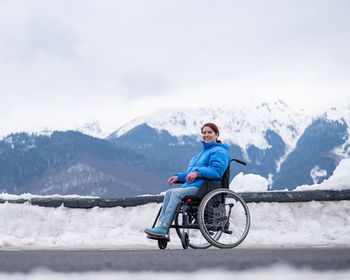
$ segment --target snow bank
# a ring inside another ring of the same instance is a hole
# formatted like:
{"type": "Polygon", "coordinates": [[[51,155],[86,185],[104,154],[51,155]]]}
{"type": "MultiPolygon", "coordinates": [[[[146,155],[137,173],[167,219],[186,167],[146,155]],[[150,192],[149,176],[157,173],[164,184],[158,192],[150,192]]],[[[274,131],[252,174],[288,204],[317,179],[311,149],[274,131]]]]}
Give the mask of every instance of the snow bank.
{"type": "Polygon", "coordinates": [[[119,279],[117,280],[132,279],[159,280],[167,279],[171,280],[186,279],[196,279],[200,280],[223,279],[246,280],[250,279],[269,280],[281,280],[279,279],[292,280],[296,279],[301,280],[317,279],[320,280],[340,280],[349,279],[350,275],[350,270],[339,270],[341,271],[324,270],[318,271],[307,268],[296,268],[285,265],[276,265],[257,269],[248,269],[241,271],[231,271],[214,269],[191,272],[127,272],[123,271],[119,272],[115,271],[103,272],[64,273],[54,272],[42,269],[38,269],[28,274],[22,273],[0,273],[0,279],[15,280],[31,279],[40,280],[64,280],[68,279],[73,280],[94,280],[99,279],[112,280],[119,279]]]}
{"type": "MultiPolygon", "coordinates": [[[[151,226],[156,215],[160,205],[155,203],[141,206],[124,208],[120,207],[110,208],[74,209],[62,207],[52,208],[33,206],[28,203],[22,204],[0,203],[0,248],[4,249],[21,248],[19,249],[62,248],[157,248],[156,242],[147,239],[143,231],[145,227],[151,226]]],[[[350,246],[350,201],[326,202],[313,202],[304,203],[249,203],[252,220],[251,229],[245,241],[240,246],[246,247],[327,246],[350,246]]],[[[311,186],[300,186],[296,190],[328,189],[335,190],[350,189],[350,159],[344,159],[335,170],[333,175],[322,183],[311,186]]],[[[268,186],[267,180],[257,175],[239,173],[231,183],[230,188],[237,192],[250,191],[266,191],[268,186]]],[[[37,196],[26,194],[19,196],[0,194],[1,199],[30,199],[37,196]]],[[[175,231],[171,230],[172,240],[168,248],[182,248],[175,231]]],[[[51,198],[63,197],[58,195],[51,198]]],[[[64,196],[68,197],[80,197],[78,196],[64,196]]]]}
{"type": "Polygon", "coordinates": [[[98,197],[89,196],[71,195],[61,195],[57,194],[49,196],[35,195],[29,193],[25,193],[20,195],[16,195],[5,193],[4,192],[0,194],[0,199],[7,200],[17,200],[22,199],[29,200],[35,198],[50,198],[54,199],[67,198],[96,198],[98,197]]]}
{"type": "Polygon", "coordinates": [[[249,234],[244,243],[244,246],[266,246],[270,247],[309,246],[350,246],[350,201],[324,202],[319,202],[314,201],[305,203],[248,203],[252,218],[251,228],[249,234]]]}
{"type": "Polygon", "coordinates": [[[296,188],[295,191],[316,190],[341,190],[350,189],[350,158],[346,159],[343,159],[339,164],[334,171],[332,176],[331,176],[326,180],[319,184],[309,185],[303,185],[296,188]]]}
{"type": "Polygon", "coordinates": [[[234,177],[230,184],[229,188],[234,191],[237,192],[263,192],[268,190],[269,182],[263,177],[259,175],[254,174],[250,174],[244,175],[241,171],[239,174],[234,177]]]}
{"type": "MultiPolygon", "coordinates": [[[[134,207],[124,208],[120,207],[110,208],[72,209],[63,207],[53,208],[34,206],[27,204],[16,204],[6,203],[0,205],[0,249],[11,249],[78,248],[88,249],[93,248],[123,249],[142,248],[158,248],[156,242],[148,239],[143,231],[145,227],[151,226],[159,208],[160,204],[150,204],[134,207]]],[[[240,246],[245,247],[330,246],[350,246],[350,201],[332,202],[284,203],[249,203],[252,220],[251,229],[247,238],[240,246]]],[[[175,231],[171,230],[171,241],[168,248],[182,248],[175,231]]]]}
{"type": "Polygon", "coordinates": [[[33,206],[27,203],[20,205],[5,203],[0,206],[0,247],[6,248],[92,248],[96,247],[101,248],[147,247],[147,243],[152,244],[145,237],[143,230],[146,225],[148,226],[154,215],[154,210],[155,204],[149,204],[144,206],[123,208],[122,207],[110,208],[74,209],[66,208],[62,206],[58,208],[50,208],[37,206],[33,206]]]}

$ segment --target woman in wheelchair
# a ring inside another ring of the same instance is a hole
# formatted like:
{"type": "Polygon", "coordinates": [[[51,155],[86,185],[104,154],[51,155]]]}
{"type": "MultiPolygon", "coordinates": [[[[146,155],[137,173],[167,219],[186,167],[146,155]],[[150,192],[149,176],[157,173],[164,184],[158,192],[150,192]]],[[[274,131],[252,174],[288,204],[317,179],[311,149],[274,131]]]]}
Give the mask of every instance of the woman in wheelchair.
{"type": "Polygon", "coordinates": [[[172,218],[177,206],[185,196],[191,195],[195,195],[198,191],[200,187],[205,181],[204,179],[221,178],[223,175],[230,162],[230,157],[229,146],[218,140],[219,134],[218,127],[212,123],[206,123],[201,129],[203,148],[201,152],[190,160],[187,172],[182,173],[178,173],[168,179],[168,185],[171,186],[176,182],[186,182],[179,188],[169,189],[165,195],[161,212],[158,219],[159,225],[153,228],[146,228],[145,231],[148,235],[155,236],[162,236],[166,234],[172,222],[172,218]]]}

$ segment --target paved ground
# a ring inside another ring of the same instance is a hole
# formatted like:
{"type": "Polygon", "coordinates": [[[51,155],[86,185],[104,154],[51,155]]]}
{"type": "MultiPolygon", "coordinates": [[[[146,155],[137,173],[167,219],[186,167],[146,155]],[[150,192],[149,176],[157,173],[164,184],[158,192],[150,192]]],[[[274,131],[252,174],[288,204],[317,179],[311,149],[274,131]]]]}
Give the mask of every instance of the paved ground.
{"type": "Polygon", "coordinates": [[[5,272],[28,272],[39,267],[44,267],[54,271],[66,272],[97,271],[108,270],[121,271],[191,271],[199,269],[218,268],[224,268],[230,270],[239,270],[256,267],[264,267],[278,263],[287,264],[298,267],[305,267],[320,270],[330,269],[335,270],[346,269],[350,269],[350,248],[314,249],[236,249],[229,250],[212,249],[202,250],[195,250],[191,249],[185,250],[85,250],[61,251],[63,250],[40,251],[35,251],[31,250],[21,251],[0,251],[0,271],[5,272]]]}

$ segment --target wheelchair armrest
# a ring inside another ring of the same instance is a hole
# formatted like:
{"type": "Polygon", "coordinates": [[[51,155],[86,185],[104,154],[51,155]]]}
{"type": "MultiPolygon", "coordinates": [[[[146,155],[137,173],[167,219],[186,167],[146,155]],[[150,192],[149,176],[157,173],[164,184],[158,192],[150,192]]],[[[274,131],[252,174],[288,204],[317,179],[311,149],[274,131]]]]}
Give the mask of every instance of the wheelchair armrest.
{"type": "Polygon", "coordinates": [[[224,179],[221,177],[219,178],[213,178],[209,179],[205,178],[200,178],[205,180],[208,181],[221,181],[224,179]]]}
{"type": "Polygon", "coordinates": [[[186,182],[184,181],[175,181],[174,184],[184,184],[186,182]]]}
{"type": "MultiPolygon", "coordinates": [[[[221,181],[224,179],[222,178],[210,178],[212,179],[204,178],[197,178],[200,180],[204,180],[212,182],[213,181],[221,181]]],[[[183,184],[186,182],[184,181],[175,181],[174,184],[183,184]]]]}

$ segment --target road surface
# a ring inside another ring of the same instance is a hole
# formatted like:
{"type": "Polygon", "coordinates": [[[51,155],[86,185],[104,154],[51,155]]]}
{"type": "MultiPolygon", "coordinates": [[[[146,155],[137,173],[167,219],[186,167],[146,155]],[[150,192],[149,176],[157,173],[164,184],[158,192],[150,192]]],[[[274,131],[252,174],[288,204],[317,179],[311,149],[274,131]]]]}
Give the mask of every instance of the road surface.
{"type": "Polygon", "coordinates": [[[26,273],[38,268],[45,268],[53,271],[64,272],[103,271],[183,271],[190,271],[214,268],[218,269],[223,268],[227,270],[240,270],[254,268],[264,268],[271,265],[278,264],[285,264],[297,267],[304,267],[319,270],[338,270],[350,268],[350,248],[314,248],[294,249],[290,248],[282,249],[255,249],[237,248],[229,250],[212,249],[202,250],[184,249],[174,250],[167,249],[163,250],[74,250],[69,251],[63,250],[35,250],[13,251],[0,251],[0,271],[5,272],[24,272],[26,273]]]}

